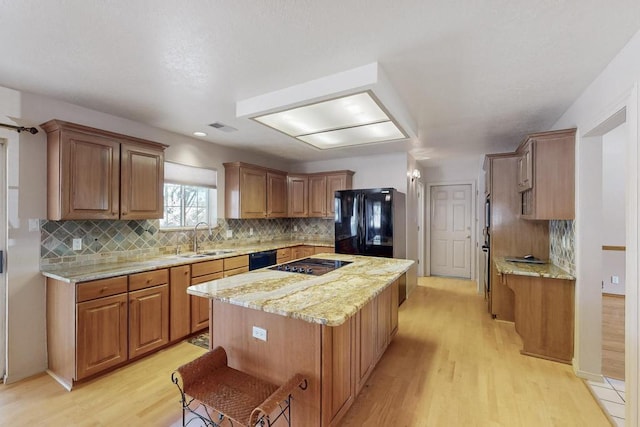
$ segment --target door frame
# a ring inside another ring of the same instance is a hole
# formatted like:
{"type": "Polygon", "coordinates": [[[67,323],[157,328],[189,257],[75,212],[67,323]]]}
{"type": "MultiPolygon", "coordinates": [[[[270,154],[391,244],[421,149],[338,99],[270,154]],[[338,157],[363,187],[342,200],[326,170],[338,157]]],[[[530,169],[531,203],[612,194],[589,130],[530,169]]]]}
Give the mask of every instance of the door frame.
{"type": "Polygon", "coordinates": [[[7,154],[8,140],[0,136],[0,250],[2,250],[2,262],[3,268],[0,274],[0,382],[5,382],[5,378],[7,371],[7,362],[8,312],[8,293],[6,269],[8,224],[7,219],[8,214],[7,183],[8,171],[7,154]]]}
{"type": "Polygon", "coordinates": [[[425,187],[423,183],[417,180],[416,185],[416,196],[418,203],[418,216],[417,220],[419,229],[418,238],[418,258],[419,262],[417,275],[422,278],[426,275],[425,270],[425,235],[426,231],[425,220],[425,187]]]}
{"type": "MultiPolygon", "coordinates": [[[[640,187],[638,170],[640,159],[638,123],[640,116],[638,86],[636,82],[633,86],[624,91],[617,101],[602,109],[601,113],[582,129],[588,130],[576,136],[581,138],[576,151],[577,172],[584,165],[594,161],[593,154],[585,145],[601,140],[601,133],[611,124],[610,119],[622,110],[626,110],[627,137],[626,206],[626,264],[625,268],[626,282],[630,285],[625,287],[625,384],[626,388],[625,421],[627,425],[637,425],[640,420],[639,401],[640,348],[637,341],[637,337],[640,330],[640,318],[638,311],[640,304],[640,292],[638,288],[638,280],[640,276],[640,228],[640,187]]],[[[583,368],[583,358],[587,358],[596,349],[589,347],[594,344],[587,344],[590,331],[588,325],[594,310],[601,310],[602,302],[599,288],[600,299],[590,304],[588,293],[582,282],[589,276],[593,249],[589,243],[591,228],[599,225],[589,221],[588,211],[591,207],[590,190],[577,176],[576,195],[577,206],[576,213],[576,276],[577,276],[574,344],[575,350],[573,365],[575,373],[580,377],[597,380],[603,377],[583,368]]],[[[601,349],[601,339],[596,345],[601,349]]]]}
{"type": "Polygon", "coordinates": [[[431,208],[432,188],[438,186],[471,185],[471,239],[470,250],[471,276],[470,280],[475,281],[478,291],[480,288],[480,284],[478,280],[477,267],[477,228],[478,224],[477,219],[477,184],[476,180],[465,180],[461,181],[451,181],[427,183],[427,195],[425,195],[426,208],[425,215],[426,223],[425,230],[429,235],[425,242],[425,247],[426,251],[425,258],[425,276],[431,276],[431,237],[430,233],[431,219],[431,208]]]}

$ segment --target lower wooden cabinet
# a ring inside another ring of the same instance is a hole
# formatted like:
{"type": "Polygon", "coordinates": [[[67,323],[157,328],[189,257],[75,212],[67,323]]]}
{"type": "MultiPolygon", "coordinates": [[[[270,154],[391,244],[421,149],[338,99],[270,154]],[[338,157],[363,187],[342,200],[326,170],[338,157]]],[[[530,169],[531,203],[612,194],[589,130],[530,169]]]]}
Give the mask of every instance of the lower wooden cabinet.
{"type": "Polygon", "coordinates": [[[277,264],[280,264],[291,261],[291,249],[292,248],[289,247],[285,248],[281,248],[277,250],[277,264]]]}
{"type": "Polygon", "coordinates": [[[210,300],[207,298],[190,295],[191,299],[191,332],[197,332],[205,329],[209,327],[209,308],[210,300]]]}
{"type": "Polygon", "coordinates": [[[360,310],[356,317],[356,390],[359,392],[364,385],[375,365],[376,337],[375,331],[377,311],[374,308],[374,301],[371,301],[360,310]]]}
{"type": "Polygon", "coordinates": [[[355,381],[356,377],[353,364],[355,337],[355,316],[340,326],[323,328],[322,339],[323,356],[322,361],[322,384],[322,416],[323,420],[322,425],[334,425],[349,409],[356,397],[355,381]]]}
{"type": "Polygon", "coordinates": [[[191,332],[191,317],[190,309],[192,296],[187,293],[187,289],[191,283],[191,269],[190,265],[182,265],[184,266],[172,267],[170,271],[170,341],[174,342],[188,336],[191,332]]]}
{"type": "MultiPolygon", "coordinates": [[[[190,299],[190,303],[189,307],[185,309],[190,319],[190,332],[193,333],[203,330],[209,327],[209,311],[210,299],[193,295],[189,295],[190,299]]],[[[191,285],[194,285],[223,278],[224,260],[219,258],[219,260],[207,261],[196,263],[191,265],[191,285]]]]}
{"type": "Polygon", "coordinates": [[[315,253],[315,248],[314,246],[304,245],[299,245],[301,246],[296,246],[291,249],[291,258],[292,260],[309,257],[313,256],[315,253]]]}
{"type": "Polygon", "coordinates": [[[76,379],[82,379],[109,368],[120,364],[128,360],[128,300],[126,292],[115,296],[101,298],[77,304],[77,356],[76,379]]]}
{"type": "Polygon", "coordinates": [[[163,346],[169,342],[169,284],[160,285],[137,291],[129,292],[129,357],[134,358],[150,352],[163,346]]]}
{"type": "Polygon", "coordinates": [[[506,274],[501,276],[508,287],[512,289],[515,295],[515,329],[522,339],[523,345],[521,352],[523,354],[570,364],[572,363],[574,346],[574,281],[561,279],[506,274]]]}
{"type": "Polygon", "coordinates": [[[362,308],[355,318],[356,335],[355,350],[356,357],[355,364],[356,380],[355,384],[357,393],[361,390],[372,371],[398,330],[398,291],[399,281],[395,281],[373,300],[362,308]]]}

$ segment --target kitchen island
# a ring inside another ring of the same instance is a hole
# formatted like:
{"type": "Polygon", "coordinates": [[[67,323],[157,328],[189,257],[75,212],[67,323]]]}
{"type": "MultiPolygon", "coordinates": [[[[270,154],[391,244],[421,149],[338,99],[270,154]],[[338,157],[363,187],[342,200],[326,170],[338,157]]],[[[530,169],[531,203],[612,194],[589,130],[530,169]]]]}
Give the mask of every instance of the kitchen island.
{"type": "Polygon", "coordinates": [[[334,426],[344,416],[397,331],[398,321],[398,289],[414,261],[395,259],[334,254],[320,254],[317,258],[348,262],[345,266],[319,276],[264,269],[188,287],[188,294],[211,298],[210,329],[210,348],[221,346],[227,351],[229,366],[275,384],[281,384],[295,373],[302,373],[308,380],[307,391],[298,390],[293,394],[292,424],[304,426],[334,426]]]}

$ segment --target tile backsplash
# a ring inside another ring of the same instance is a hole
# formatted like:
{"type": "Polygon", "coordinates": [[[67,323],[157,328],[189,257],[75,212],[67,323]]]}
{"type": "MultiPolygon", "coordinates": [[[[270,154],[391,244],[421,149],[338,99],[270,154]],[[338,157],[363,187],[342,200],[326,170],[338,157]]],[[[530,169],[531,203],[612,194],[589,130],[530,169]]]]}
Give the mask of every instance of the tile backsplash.
{"type": "Polygon", "coordinates": [[[551,220],[549,224],[550,252],[551,261],[558,266],[566,270],[570,273],[575,276],[576,271],[575,266],[575,221],[571,220],[551,220]]]}
{"type": "MultiPolygon", "coordinates": [[[[182,252],[192,251],[193,230],[160,230],[158,220],[118,221],[105,220],[55,221],[42,220],[41,225],[41,238],[40,261],[41,266],[56,264],[62,262],[73,264],[93,264],[105,262],[114,262],[126,259],[142,259],[175,252],[178,246],[182,252]],[[72,247],[73,239],[82,238],[82,250],[74,251],[72,247]]],[[[333,219],[309,218],[253,219],[248,220],[228,219],[219,219],[209,235],[206,225],[198,228],[198,243],[203,248],[287,239],[333,241],[334,237],[334,223],[333,219]]]]}

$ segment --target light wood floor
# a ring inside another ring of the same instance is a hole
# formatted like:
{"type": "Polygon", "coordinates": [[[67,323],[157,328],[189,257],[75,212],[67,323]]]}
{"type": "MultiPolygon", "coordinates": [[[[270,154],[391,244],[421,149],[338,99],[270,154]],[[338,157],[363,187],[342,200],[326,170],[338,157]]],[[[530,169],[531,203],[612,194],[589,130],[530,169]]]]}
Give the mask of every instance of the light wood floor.
{"type": "MultiPolygon", "coordinates": [[[[420,286],[400,308],[400,331],[372,374],[368,383],[345,418],[342,426],[606,426],[608,422],[582,381],[575,377],[570,366],[520,355],[520,340],[511,324],[492,320],[487,313],[483,298],[475,293],[475,286],[472,282],[438,278],[420,279],[420,286]]],[[[171,372],[178,366],[199,356],[204,350],[187,343],[181,343],[159,353],[67,392],[46,374],[11,385],[0,385],[0,426],[175,426],[181,415],[177,390],[170,380],[171,372]]]]}
{"type": "Polygon", "coordinates": [[[65,426],[181,426],[181,413],[178,390],[171,380],[171,373],[179,366],[198,357],[206,350],[186,342],[182,342],[165,350],[89,382],[75,386],[72,392],[68,392],[46,374],[41,375],[10,385],[0,385],[0,426],[65,426]]]}
{"type": "Polygon", "coordinates": [[[625,380],[625,300],[624,296],[603,295],[602,302],[602,317],[603,321],[602,330],[602,372],[605,376],[616,379],[625,380]]]}
{"type": "Polygon", "coordinates": [[[373,426],[610,426],[605,416],[583,382],[575,376],[570,365],[520,355],[521,341],[512,324],[491,319],[482,296],[476,295],[475,284],[469,281],[435,278],[420,278],[419,287],[400,308],[400,330],[344,420],[341,427],[366,425],[373,426]]]}

